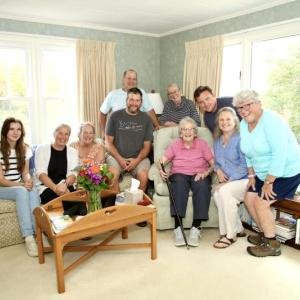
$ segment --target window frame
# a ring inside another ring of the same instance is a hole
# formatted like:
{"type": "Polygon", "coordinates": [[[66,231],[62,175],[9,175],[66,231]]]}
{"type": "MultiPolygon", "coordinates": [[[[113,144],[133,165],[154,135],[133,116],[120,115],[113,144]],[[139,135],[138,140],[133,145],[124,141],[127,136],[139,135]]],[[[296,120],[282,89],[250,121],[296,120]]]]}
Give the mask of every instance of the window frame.
{"type": "MultiPolygon", "coordinates": [[[[14,96],[0,97],[0,101],[19,100],[28,101],[29,105],[29,109],[28,113],[30,125],[29,131],[30,129],[31,143],[34,144],[45,142],[46,126],[40,126],[45,118],[46,113],[45,108],[45,101],[47,97],[44,97],[42,91],[42,51],[46,49],[66,49],[76,51],[76,40],[71,38],[49,37],[38,35],[24,34],[20,34],[4,32],[0,32],[0,44],[1,48],[10,48],[21,49],[25,51],[26,66],[27,66],[25,77],[26,87],[28,90],[27,95],[23,97],[14,96]]],[[[77,82],[75,82],[74,93],[73,105],[74,101],[78,104],[77,87],[77,82]]],[[[75,62],[75,71],[76,69],[76,60],[75,62]]],[[[78,113],[77,115],[77,121],[78,119],[78,113]]]]}
{"type": "Polygon", "coordinates": [[[260,27],[253,28],[245,30],[224,35],[223,37],[224,41],[224,47],[236,44],[241,44],[242,48],[242,52],[241,71],[241,84],[240,89],[249,88],[251,85],[251,70],[252,48],[252,43],[257,42],[265,41],[273,39],[281,38],[294,35],[300,35],[300,18],[295,19],[283,22],[275,23],[260,27]]]}

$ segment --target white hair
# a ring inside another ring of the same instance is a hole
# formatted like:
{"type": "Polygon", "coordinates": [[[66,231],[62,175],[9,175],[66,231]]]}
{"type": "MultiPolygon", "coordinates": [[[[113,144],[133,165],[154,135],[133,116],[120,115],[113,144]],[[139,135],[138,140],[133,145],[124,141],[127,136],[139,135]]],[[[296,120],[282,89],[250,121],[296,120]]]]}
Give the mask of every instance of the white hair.
{"type": "Polygon", "coordinates": [[[242,90],[234,96],[233,100],[233,104],[235,107],[243,103],[248,101],[257,102],[261,102],[260,97],[259,99],[259,94],[255,91],[251,89],[245,89],[243,90],[242,90]]]}
{"type": "Polygon", "coordinates": [[[197,124],[194,119],[191,119],[193,118],[187,116],[180,120],[178,128],[178,133],[180,137],[181,129],[185,127],[186,124],[192,124],[194,128],[194,133],[196,138],[198,132],[197,125],[197,124]]]}

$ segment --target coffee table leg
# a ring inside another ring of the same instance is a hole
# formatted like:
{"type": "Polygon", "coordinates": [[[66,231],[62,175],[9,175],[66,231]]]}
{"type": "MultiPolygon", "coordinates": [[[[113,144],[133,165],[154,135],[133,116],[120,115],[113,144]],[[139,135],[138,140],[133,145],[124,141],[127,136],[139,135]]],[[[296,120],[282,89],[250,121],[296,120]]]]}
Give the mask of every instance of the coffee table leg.
{"type": "Polygon", "coordinates": [[[65,292],[64,272],[63,257],[63,247],[60,241],[56,239],[56,240],[54,243],[54,252],[55,254],[56,268],[57,284],[58,292],[61,293],[65,292]]]}
{"type": "Polygon", "coordinates": [[[38,251],[39,263],[42,264],[45,262],[45,258],[43,249],[42,234],[41,228],[37,225],[36,226],[36,234],[38,247],[38,251]]]}
{"type": "Polygon", "coordinates": [[[157,214],[153,213],[150,227],[151,233],[151,259],[154,260],[157,258],[157,243],[156,226],[156,215],[157,214]]]}
{"type": "Polygon", "coordinates": [[[128,227],[123,227],[122,230],[122,239],[128,239],[128,227]]]}

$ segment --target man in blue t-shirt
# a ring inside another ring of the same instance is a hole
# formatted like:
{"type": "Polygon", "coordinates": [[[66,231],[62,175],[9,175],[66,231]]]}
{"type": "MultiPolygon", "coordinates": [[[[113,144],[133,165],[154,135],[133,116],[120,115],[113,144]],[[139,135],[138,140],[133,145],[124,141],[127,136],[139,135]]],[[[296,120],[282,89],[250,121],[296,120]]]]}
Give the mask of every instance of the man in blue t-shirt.
{"type": "Polygon", "coordinates": [[[216,98],[216,97],[209,86],[199,86],[194,92],[194,96],[195,104],[199,106],[200,111],[202,111],[204,116],[203,118],[205,127],[207,127],[213,134],[215,127],[215,122],[217,114],[217,113],[221,108],[226,107],[231,107],[235,109],[232,103],[234,98],[230,97],[224,97],[216,98]]]}

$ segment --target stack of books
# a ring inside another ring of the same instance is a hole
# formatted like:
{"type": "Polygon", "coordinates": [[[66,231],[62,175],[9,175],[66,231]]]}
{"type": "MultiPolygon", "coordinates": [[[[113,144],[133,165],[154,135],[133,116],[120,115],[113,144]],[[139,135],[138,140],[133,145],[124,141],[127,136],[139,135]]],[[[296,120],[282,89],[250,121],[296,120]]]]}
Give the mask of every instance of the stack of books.
{"type": "Polygon", "coordinates": [[[296,231],[295,240],[295,244],[300,245],[300,219],[297,219],[296,226],[296,231]]]}
{"type": "Polygon", "coordinates": [[[275,228],[277,239],[284,243],[286,241],[295,237],[296,235],[296,220],[293,218],[289,216],[285,216],[278,219],[275,223],[275,228]]]}
{"type": "Polygon", "coordinates": [[[58,233],[64,229],[68,226],[72,224],[73,222],[72,218],[67,215],[60,215],[56,216],[50,216],[50,218],[54,232],[57,233],[58,233]]]}

